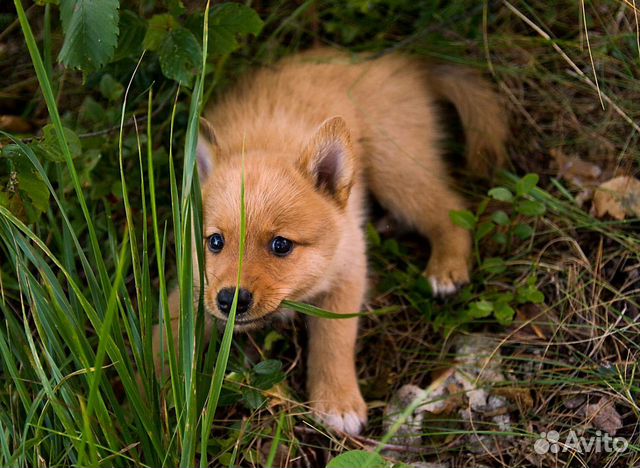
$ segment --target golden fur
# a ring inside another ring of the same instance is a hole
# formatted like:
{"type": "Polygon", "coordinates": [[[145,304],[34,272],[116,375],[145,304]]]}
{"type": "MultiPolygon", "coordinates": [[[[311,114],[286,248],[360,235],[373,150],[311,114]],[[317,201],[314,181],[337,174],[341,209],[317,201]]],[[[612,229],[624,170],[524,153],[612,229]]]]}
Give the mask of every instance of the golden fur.
{"type": "MultiPolygon", "coordinates": [[[[394,54],[374,60],[355,59],[332,51],[316,50],[285,59],[272,68],[261,68],[241,82],[209,109],[199,142],[198,154],[203,196],[206,287],[204,295],[208,312],[223,322],[226,318],[215,305],[219,289],[236,285],[240,216],[241,159],[244,152],[247,229],[246,248],[241,286],[254,294],[251,309],[237,318],[238,329],[250,329],[274,316],[284,299],[306,301],[335,312],[350,313],[361,309],[367,287],[366,249],[363,231],[365,190],[369,190],[393,215],[429,239],[433,251],[425,272],[436,295],[447,295],[469,279],[470,234],[450,222],[449,211],[465,208],[464,200],[451,189],[440,143],[444,136],[434,102],[442,97],[454,103],[465,129],[469,166],[475,173],[486,174],[505,161],[506,118],[490,85],[472,71],[452,66],[429,67],[418,60],[394,54]],[[268,248],[275,235],[294,241],[293,251],[286,257],[275,256],[268,248]],[[216,232],[224,235],[224,249],[218,253],[206,252],[207,238],[216,232]]],[[[315,415],[333,428],[356,434],[366,422],[367,408],[359,390],[355,366],[357,319],[335,320],[309,318],[308,396],[315,415]]],[[[171,313],[177,329],[179,308],[174,294],[171,313]]],[[[160,339],[158,330],[154,341],[157,349],[160,339]]]]}

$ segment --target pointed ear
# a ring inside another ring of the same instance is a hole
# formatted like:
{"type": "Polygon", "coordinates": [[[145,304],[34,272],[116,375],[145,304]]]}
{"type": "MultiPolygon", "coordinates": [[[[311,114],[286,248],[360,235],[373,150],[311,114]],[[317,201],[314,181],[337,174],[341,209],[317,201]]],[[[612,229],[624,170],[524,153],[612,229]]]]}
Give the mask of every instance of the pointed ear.
{"type": "Polygon", "coordinates": [[[345,207],[355,178],[356,168],[355,159],[351,145],[350,136],[346,123],[341,117],[333,117],[323,123],[303,150],[298,162],[299,167],[305,176],[310,177],[318,189],[324,191],[333,197],[340,207],[345,207]]]}
{"type": "Polygon", "coordinates": [[[196,152],[197,154],[198,172],[201,183],[212,173],[212,172],[216,156],[219,152],[219,149],[215,133],[212,126],[209,121],[201,117],[200,120],[199,133],[196,152]]]}

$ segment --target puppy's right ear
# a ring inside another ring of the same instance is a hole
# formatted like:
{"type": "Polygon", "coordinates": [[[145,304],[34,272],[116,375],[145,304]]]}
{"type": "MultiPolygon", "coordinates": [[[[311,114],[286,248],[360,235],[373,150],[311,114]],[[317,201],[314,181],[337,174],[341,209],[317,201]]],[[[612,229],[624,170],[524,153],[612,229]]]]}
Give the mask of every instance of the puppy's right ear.
{"type": "Polygon", "coordinates": [[[200,117],[199,133],[196,152],[197,154],[198,172],[201,183],[212,173],[215,159],[219,151],[218,143],[212,126],[210,122],[204,118],[200,117]]]}
{"type": "Polygon", "coordinates": [[[356,164],[350,140],[350,134],[345,121],[341,117],[337,116],[324,121],[304,149],[298,161],[298,165],[304,174],[310,177],[318,189],[328,194],[342,207],[346,206],[352,186],[356,177],[356,164]]]}

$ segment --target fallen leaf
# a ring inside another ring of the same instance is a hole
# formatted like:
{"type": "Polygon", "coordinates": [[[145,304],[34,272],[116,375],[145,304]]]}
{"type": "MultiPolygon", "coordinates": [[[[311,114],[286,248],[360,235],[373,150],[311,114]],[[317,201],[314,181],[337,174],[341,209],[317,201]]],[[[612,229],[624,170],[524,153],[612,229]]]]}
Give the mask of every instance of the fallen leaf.
{"type": "Polygon", "coordinates": [[[606,431],[610,436],[614,436],[623,425],[621,416],[615,408],[614,403],[610,398],[603,396],[596,404],[587,404],[585,407],[585,415],[588,421],[592,423],[595,428],[606,431]]]}
{"type": "Polygon", "coordinates": [[[601,218],[608,214],[616,220],[622,220],[628,216],[640,217],[640,180],[627,176],[618,176],[600,185],[596,190],[593,197],[593,201],[592,212],[596,217],[601,218]]]}
{"type": "Polygon", "coordinates": [[[550,150],[550,154],[554,159],[558,168],[558,177],[562,178],[570,182],[574,185],[580,188],[586,188],[590,185],[593,186],[597,184],[597,180],[602,174],[602,169],[598,166],[583,160],[578,157],[565,155],[561,150],[555,148],[550,150]]]}
{"type": "Polygon", "coordinates": [[[503,387],[494,389],[494,394],[505,397],[511,401],[515,402],[518,406],[522,407],[525,411],[531,409],[533,406],[534,402],[529,388],[519,387],[503,387]]]}
{"type": "Polygon", "coordinates": [[[0,115],[0,130],[12,133],[25,133],[30,131],[32,127],[30,123],[22,117],[10,115],[0,115]]]}

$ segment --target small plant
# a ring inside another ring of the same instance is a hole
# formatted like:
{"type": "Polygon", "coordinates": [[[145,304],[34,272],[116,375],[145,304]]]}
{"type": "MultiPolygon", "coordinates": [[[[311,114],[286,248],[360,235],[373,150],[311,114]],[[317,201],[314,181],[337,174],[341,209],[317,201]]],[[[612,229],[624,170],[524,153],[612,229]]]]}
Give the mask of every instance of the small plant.
{"type": "Polygon", "coordinates": [[[479,281],[465,288],[462,292],[460,298],[465,305],[462,311],[450,311],[436,317],[435,325],[449,331],[467,323],[492,317],[501,325],[506,326],[510,325],[514,319],[516,306],[526,303],[540,303],[544,301],[544,295],[537,287],[535,265],[532,265],[532,272],[522,283],[510,285],[512,281],[509,275],[509,259],[518,243],[531,242],[535,234],[535,223],[546,211],[545,203],[536,194],[536,188],[539,178],[537,174],[528,174],[512,183],[510,187],[500,186],[490,189],[487,196],[478,206],[475,213],[469,210],[454,211],[450,213],[453,223],[473,233],[474,251],[478,266],[479,281]],[[497,252],[498,255],[484,256],[483,252],[497,252]],[[488,208],[494,208],[491,214],[487,214],[488,208]]]}

